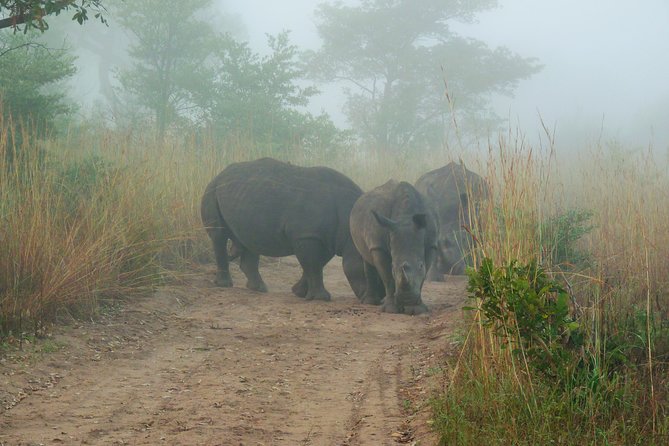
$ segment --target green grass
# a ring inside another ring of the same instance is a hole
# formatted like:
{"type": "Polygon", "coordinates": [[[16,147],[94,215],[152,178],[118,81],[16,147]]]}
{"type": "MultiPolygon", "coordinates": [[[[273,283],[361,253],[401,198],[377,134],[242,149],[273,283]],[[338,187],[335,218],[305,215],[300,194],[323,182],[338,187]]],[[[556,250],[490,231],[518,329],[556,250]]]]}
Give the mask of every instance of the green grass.
{"type": "Polygon", "coordinates": [[[666,417],[654,427],[644,404],[644,397],[639,388],[632,383],[634,376],[617,376],[599,379],[599,388],[576,387],[567,391],[557,390],[549,383],[535,379],[531,388],[520,389],[516,380],[503,371],[483,375],[473,369],[465,367],[461,379],[449,386],[443,394],[431,399],[433,414],[432,426],[441,436],[440,445],[587,445],[665,445],[669,427],[666,417]]]}

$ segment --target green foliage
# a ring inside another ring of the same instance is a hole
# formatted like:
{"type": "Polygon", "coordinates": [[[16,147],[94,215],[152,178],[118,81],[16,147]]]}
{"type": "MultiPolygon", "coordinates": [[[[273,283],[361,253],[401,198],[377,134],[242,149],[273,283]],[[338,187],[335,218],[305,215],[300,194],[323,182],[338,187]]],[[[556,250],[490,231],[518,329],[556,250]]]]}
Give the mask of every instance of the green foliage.
{"type": "Polygon", "coordinates": [[[548,278],[545,271],[533,261],[526,265],[520,265],[516,260],[503,267],[495,268],[492,259],[484,258],[479,270],[468,269],[469,282],[468,287],[471,297],[478,300],[480,309],[485,317],[484,324],[491,327],[494,333],[503,338],[503,342],[511,343],[515,353],[524,353],[532,365],[549,376],[559,377],[571,357],[565,349],[571,334],[578,331],[580,325],[569,316],[569,295],[558,283],[548,278]]]}
{"type": "Polygon", "coordinates": [[[662,364],[650,371],[656,384],[654,388],[648,384],[648,350],[655,345],[666,345],[669,331],[663,324],[648,320],[648,313],[641,311],[608,320],[612,312],[602,312],[600,321],[592,321],[588,331],[569,315],[569,295],[534,261],[522,266],[516,260],[498,268],[486,257],[478,271],[468,270],[471,297],[476,298],[484,326],[497,336],[503,348],[510,348],[514,362],[528,365],[520,377],[515,367],[491,371],[488,365],[478,368],[480,359],[473,355],[463,368],[456,384],[445,393],[433,399],[434,426],[441,436],[441,444],[643,444],[662,444],[669,427],[668,419],[657,416],[668,408],[662,396],[669,390],[662,364]],[[649,403],[649,390],[654,400],[649,403]]]}
{"type": "Polygon", "coordinates": [[[604,327],[605,333],[602,348],[608,369],[619,371],[648,361],[648,349],[652,347],[654,359],[662,363],[669,359],[669,321],[662,318],[659,314],[651,313],[650,318],[645,309],[634,308],[626,314],[616,315],[614,320],[606,321],[604,327]]]}
{"type": "Polygon", "coordinates": [[[298,47],[290,43],[287,31],[268,38],[269,54],[263,56],[251,50],[247,43],[237,41],[230,33],[219,32],[211,20],[202,18],[213,6],[212,0],[182,1],[142,0],[137,2],[120,4],[117,13],[120,23],[136,37],[129,50],[134,63],[120,74],[119,79],[125,92],[134,98],[139,105],[152,113],[160,138],[172,127],[200,127],[212,132],[220,139],[252,141],[273,151],[286,147],[305,146],[321,148],[345,143],[345,136],[338,131],[327,115],[314,116],[301,110],[318,91],[312,86],[300,86],[305,71],[300,67],[298,47]]]}
{"type": "Polygon", "coordinates": [[[75,73],[74,58],[67,48],[54,49],[37,42],[33,34],[16,34],[9,32],[0,32],[0,111],[3,115],[5,125],[11,122],[17,131],[11,133],[17,135],[21,133],[17,130],[22,126],[27,127],[33,136],[42,136],[46,133],[54,130],[57,119],[62,116],[66,116],[72,112],[72,106],[67,103],[65,91],[61,83],[75,73]]]}
{"type": "Polygon", "coordinates": [[[504,48],[491,49],[481,41],[456,35],[448,24],[453,21],[471,21],[476,13],[492,8],[497,2],[493,0],[462,1],[456,0],[367,0],[354,7],[342,3],[323,3],[316,9],[317,28],[324,45],[319,51],[310,53],[307,59],[312,74],[315,78],[329,82],[344,82],[348,85],[346,113],[355,132],[368,143],[384,149],[405,150],[414,147],[441,147],[446,136],[447,127],[452,120],[450,113],[452,107],[471,123],[478,121],[478,128],[494,126],[498,120],[491,112],[487,102],[491,94],[511,94],[518,81],[528,77],[540,69],[534,60],[521,58],[504,48]]]}
{"type": "Polygon", "coordinates": [[[212,125],[219,135],[240,134],[272,149],[294,146],[326,147],[336,143],[340,134],[327,115],[314,116],[299,109],[308,104],[310,98],[318,92],[313,86],[302,87],[298,84],[305,75],[298,62],[298,48],[290,43],[288,31],[274,36],[268,36],[269,55],[261,56],[250,49],[247,43],[237,42],[228,37],[225,44],[219,48],[213,70],[213,89],[204,90],[200,101],[207,108],[212,125]]]}
{"type": "Polygon", "coordinates": [[[92,11],[95,18],[99,20],[103,23],[106,23],[103,13],[104,9],[103,0],[81,0],[77,1],[71,0],[0,0],[0,14],[7,17],[0,20],[0,29],[10,27],[20,30],[23,26],[23,31],[27,32],[31,29],[37,29],[44,32],[49,27],[45,17],[51,15],[59,15],[61,12],[69,10],[74,11],[72,19],[82,24],[89,19],[89,13],[92,11]]]}
{"type": "Polygon", "coordinates": [[[118,3],[118,10],[115,14],[122,26],[132,33],[134,40],[128,51],[133,61],[130,67],[120,72],[119,79],[123,88],[135,98],[140,105],[153,113],[158,133],[161,138],[169,126],[189,116],[196,116],[201,111],[193,98],[197,93],[211,89],[211,72],[208,68],[208,60],[221,42],[217,38],[212,24],[200,18],[206,10],[212,7],[212,0],[192,0],[187,2],[176,0],[139,0],[118,3]]]}
{"type": "Polygon", "coordinates": [[[588,262],[590,255],[578,248],[577,243],[583,236],[591,232],[594,227],[589,223],[593,215],[592,211],[581,209],[570,209],[565,212],[553,217],[542,223],[540,228],[542,252],[546,254],[548,259],[552,265],[559,265],[563,267],[584,267],[588,262]]]}

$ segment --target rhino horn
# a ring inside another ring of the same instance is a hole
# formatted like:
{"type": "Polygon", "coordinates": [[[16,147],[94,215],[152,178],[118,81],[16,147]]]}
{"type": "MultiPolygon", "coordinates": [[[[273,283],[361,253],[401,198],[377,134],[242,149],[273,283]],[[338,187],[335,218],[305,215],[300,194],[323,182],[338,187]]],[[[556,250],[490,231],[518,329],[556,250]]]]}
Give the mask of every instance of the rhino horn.
{"type": "Polygon", "coordinates": [[[409,266],[407,262],[406,261],[402,263],[401,268],[401,283],[405,285],[409,284],[408,271],[409,266]]]}

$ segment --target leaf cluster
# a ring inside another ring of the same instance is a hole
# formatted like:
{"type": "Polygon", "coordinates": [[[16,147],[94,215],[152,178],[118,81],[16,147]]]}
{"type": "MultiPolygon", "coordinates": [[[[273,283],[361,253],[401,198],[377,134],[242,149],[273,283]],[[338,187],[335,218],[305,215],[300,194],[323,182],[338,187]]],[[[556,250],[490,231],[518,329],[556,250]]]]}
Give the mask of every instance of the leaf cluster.
{"type": "Polygon", "coordinates": [[[0,0],[0,14],[8,17],[0,19],[0,29],[9,27],[13,27],[16,30],[21,30],[25,33],[32,29],[36,29],[40,31],[46,31],[49,27],[46,17],[50,15],[58,15],[65,11],[73,11],[72,20],[77,21],[80,25],[89,20],[91,12],[95,18],[106,24],[106,19],[103,14],[105,10],[102,0],[0,0]]]}
{"type": "Polygon", "coordinates": [[[493,332],[503,339],[504,344],[510,344],[516,354],[524,354],[533,366],[550,376],[558,377],[562,369],[571,358],[567,348],[580,341],[579,323],[570,316],[569,306],[570,296],[557,282],[549,278],[544,269],[534,260],[523,266],[516,259],[501,267],[495,267],[492,259],[484,258],[478,271],[470,268],[467,272],[469,279],[468,289],[471,298],[477,299],[478,306],[484,317],[483,323],[492,328],[493,332]]]}
{"type": "Polygon", "coordinates": [[[0,33],[0,111],[5,117],[4,123],[13,122],[16,126],[29,125],[38,137],[54,129],[56,118],[71,113],[73,107],[66,101],[66,92],[59,84],[74,74],[76,70],[74,64],[75,58],[67,48],[54,49],[37,42],[31,34],[0,33]]]}

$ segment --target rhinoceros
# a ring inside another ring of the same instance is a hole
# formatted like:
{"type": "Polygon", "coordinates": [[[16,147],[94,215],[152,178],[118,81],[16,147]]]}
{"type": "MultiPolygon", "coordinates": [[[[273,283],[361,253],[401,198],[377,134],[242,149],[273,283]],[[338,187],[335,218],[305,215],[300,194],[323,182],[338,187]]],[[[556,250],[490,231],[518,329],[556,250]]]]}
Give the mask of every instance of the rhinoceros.
{"type": "Polygon", "coordinates": [[[438,253],[428,272],[428,281],[443,281],[444,274],[463,274],[466,266],[466,260],[473,241],[469,232],[463,228],[471,229],[477,204],[489,195],[486,183],[482,177],[465,168],[464,164],[452,162],[445,166],[422,175],[415,183],[416,189],[423,195],[430,206],[437,211],[439,228],[438,253]]]}
{"type": "Polygon", "coordinates": [[[429,311],[421,299],[422,286],[426,276],[426,269],[432,262],[437,250],[437,228],[434,213],[426,204],[418,191],[410,183],[391,180],[384,184],[362,195],[356,202],[351,212],[350,221],[351,235],[355,245],[362,256],[367,284],[365,293],[361,299],[363,303],[379,305],[384,297],[382,310],[390,313],[419,314],[429,311]]]}
{"type": "Polygon", "coordinates": [[[263,158],[254,161],[235,163],[228,166],[213,179],[206,188],[201,203],[201,218],[213,245],[217,264],[216,285],[224,287],[233,286],[229,270],[227,246],[228,239],[233,240],[235,252],[240,255],[240,266],[248,280],[246,285],[249,289],[266,292],[267,288],[258,270],[260,255],[274,257],[296,255],[303,270],[302,276],[292,288],[293,293],[309,300],[313,299],[330,300],[331,296],[323,285],[323,268],[334,255],[341,255],[344,272],[356,296],[363,295],[365,283],[363,262],[351,239],[349,228],[349,216],[354,203],[363,192],[351,179],[332,169],[324,167],[301,167],[269,158],[263,158]]]}

